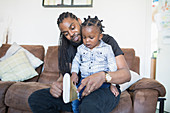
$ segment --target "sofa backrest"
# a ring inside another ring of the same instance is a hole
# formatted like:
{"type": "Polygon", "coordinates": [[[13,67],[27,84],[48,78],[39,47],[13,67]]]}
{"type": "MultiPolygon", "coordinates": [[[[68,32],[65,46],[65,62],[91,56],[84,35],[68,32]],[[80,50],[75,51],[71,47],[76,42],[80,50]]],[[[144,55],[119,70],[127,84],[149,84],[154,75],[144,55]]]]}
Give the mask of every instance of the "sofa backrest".
{"type": "Polygon", "coordinates": [[[44,63],[44,69],[41,75],[40,76],[39,80],[37,81],[42,83],[46,83],[48,84],[53,82],[57,80],[59,76],[58,61],[58,46],[49,46],[47,50],[47,52],[45,56],[44,63]]]}
{"type": "Polygon", "coordinates": [[[129,69],[134,71],[138,73],[139,75],[140,73],[140,69],[139,71],[140,67],[140,58],[137,56],[135,56],[135,50],[132,48],[121,48],[124,53],[124,56],[127,63],[129,67],[129,69]]]}
{"type": "MultiPolygon", "coordinates": [[[[44,60],[44,56],[45,52],[44,47],[41,45],[21,45],[22,47],[26,49],[30,52],[35,56],[39,58],[39,59],[43,61],[44,60]]],[[[0,58],[5,55],[5,54],[11,45],[9,44],[3,44],[1,48],[0,46],[0,58]]],[[[42,69],[42,65],[37,68],[36,69],[36,70],[39,75],[31,79],[25,81],[25,82],[38,81],[38,79],[42,69]]]]}
{"type": "MultiPolygon", "coordinates": [[[[37,81],[42,83],[46,83],[48,84],[53,82],[57,80],[59,76],[58,61],[58,46],[49,46],[45,57],[44,64],[44,70],[40,76],[39,80],[37,81]]],[[[135,52],[134,49],[130,48],[122,48],[122,50],[124,53],[125,58],[130,69],[138,73],[139,73],[139,61],[140,63],[139,57],[135,56],[135,52]]]]}

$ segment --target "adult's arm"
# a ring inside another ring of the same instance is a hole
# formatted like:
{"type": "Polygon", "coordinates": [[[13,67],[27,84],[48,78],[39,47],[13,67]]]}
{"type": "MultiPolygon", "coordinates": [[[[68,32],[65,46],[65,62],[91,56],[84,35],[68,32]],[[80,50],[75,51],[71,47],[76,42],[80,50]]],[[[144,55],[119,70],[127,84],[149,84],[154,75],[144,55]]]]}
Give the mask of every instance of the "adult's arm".
{"type": "MultiPolygon", "coordinates": [[[[123,55],[120,55],[116,56],[116,61],[118,70],[114,72],[109,72],[109,74],[110,74],[112,78],[110,82],[111,83],[116,84],[120,84],[130,81],[130,74],[128,66],[125,59],[123,55]]],[[[86,86],[85,90],[83,92],[82,96],[86,96],[92,92],[93,91],[97,89],[105,82],[106,82],[105,77],[105,73],[103,72],[98,72],[100,73],[96,73],[87,77],[81,81],[81,85],[79,86],[78,91],[80,92],[84,86],[86,86]]]]}
{"type": "Polygon", "coordinates": [[[116,56],[116,61],[118,70],[114,72],[108,72],[111,76],[112,78],[110,82],[110,83],[119,84],[120,84],[130,81],[131,78],[129,68],[124,57],[124,55],[118,55],[120,56],[116,56]]]}

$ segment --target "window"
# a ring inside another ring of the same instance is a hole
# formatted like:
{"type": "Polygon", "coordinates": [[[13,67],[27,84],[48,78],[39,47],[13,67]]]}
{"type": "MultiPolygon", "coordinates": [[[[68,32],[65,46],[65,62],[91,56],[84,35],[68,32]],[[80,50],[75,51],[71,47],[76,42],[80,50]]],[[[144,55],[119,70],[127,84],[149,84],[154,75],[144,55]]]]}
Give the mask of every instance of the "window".
{"type": "Polygon", "coordinates": [[[45,7],[92,7],[93,1],[94,0],[43,0],[43,4],[41,4],[45,7]]]}

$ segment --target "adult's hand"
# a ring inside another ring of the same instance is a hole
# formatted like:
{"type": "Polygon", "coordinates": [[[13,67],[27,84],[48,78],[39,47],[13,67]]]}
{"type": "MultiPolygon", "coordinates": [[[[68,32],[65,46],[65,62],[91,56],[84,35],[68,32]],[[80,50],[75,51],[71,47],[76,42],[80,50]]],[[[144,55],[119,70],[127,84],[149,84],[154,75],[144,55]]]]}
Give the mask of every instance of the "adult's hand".
{"type": "Polygon", "coordinates": [[[60,78],[55,82],[52,83],[50,89],[50,91],[51,95],[57,98],[61,96],[63,89],[63,80],[62,82],[63,77],[61,78],[60,78]]]}
{"type": "Polygon", "coordinates": [[[90,95],[89,94],[99,88],[105,81],[105,73],[103,72],[98,72],[100,73],[96,73],[85,78],[81,81],[81,85],[78,87],[77,91],[80,92],[85,86],[85,88],[82,94],[82,98],[84,96],[90,95]]]}

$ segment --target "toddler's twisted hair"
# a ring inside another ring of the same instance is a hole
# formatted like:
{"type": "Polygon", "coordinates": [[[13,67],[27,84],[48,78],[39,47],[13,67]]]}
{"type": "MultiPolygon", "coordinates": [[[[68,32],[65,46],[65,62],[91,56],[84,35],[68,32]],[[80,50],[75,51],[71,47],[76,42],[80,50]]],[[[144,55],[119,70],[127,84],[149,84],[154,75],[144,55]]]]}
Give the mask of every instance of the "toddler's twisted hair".
{"type": "Polygon", "coordinates": [[[84,17],[84,22],[82,23],[82,27],[87,26],[94,26],[99,27],[100,33],[104,32],[104,29],[103,31],[104,25],[103,27],[101,22],[104,20],[99,20],[97,16],[96,16],[93,18],[92,19],[89,15],[87,19],[85,18],[84,17]]]}

